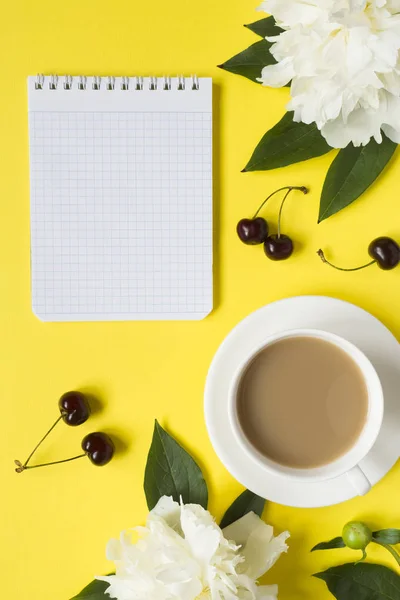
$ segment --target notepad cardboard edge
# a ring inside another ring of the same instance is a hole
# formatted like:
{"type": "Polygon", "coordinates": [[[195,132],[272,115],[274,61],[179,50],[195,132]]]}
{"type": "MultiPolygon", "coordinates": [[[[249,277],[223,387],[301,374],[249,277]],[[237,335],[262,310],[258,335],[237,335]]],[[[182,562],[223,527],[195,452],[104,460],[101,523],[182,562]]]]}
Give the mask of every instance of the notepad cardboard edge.
{"type": "Polygon", "coordinates": [[[68,315],[50,314],[44,315],[37,311],[35,306],[32,303],[32,311],[35,317],[43,323],[82,323],[127,322],[153,321],[157,322],[170,321],[203,321],[213,310],[213,304],[205,312],[197,313],[189,313],[185,314],[179,313],[165,313],[159,314],[153,313],[149,314],[143,313],[132,313],[116,315],[117,314],[99,314],[94,318],[93,314],[68,315]]]}

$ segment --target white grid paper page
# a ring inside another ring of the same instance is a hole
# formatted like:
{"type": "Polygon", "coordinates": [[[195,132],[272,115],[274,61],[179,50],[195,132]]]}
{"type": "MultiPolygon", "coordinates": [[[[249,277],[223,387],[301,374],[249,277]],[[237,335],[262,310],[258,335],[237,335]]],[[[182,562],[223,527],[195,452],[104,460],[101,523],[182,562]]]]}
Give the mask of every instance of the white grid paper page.
{"type": "Polygon", "coordinates": [[[35,88],[35,78],[29,78],[30,115],[32,307],[36,315],[45,321],[195,319],[204,318],[212,309],[212,137],[211,80],[200,79],[200,90],[177,91],[172,80],[172,90],[149,91],[144,80],[144,90],[92,90],[35,88]]]}

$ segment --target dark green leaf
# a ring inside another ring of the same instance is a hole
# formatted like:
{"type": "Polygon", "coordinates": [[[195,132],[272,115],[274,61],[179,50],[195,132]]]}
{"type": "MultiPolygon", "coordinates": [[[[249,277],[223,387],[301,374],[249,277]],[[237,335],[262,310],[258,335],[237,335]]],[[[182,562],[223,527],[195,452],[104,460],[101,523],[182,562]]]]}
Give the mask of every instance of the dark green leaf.
{"type": "Polygon", "coordinates": [[[332,164],[327,174],[322,192],[320,204],[319,222],[333,215],[349,205],[354,201],[375,181],[391,158],[398,144],[393,142],[384,135],[381,145],[372,139],[365,147],[355,147],[351,144],[339,152],[332,164]]]}
{"type": "Polygon", "coordinates": [[[87,586],[76,596],[75,596],[70,600],[104,600],[110,597],[105,594],[105,590],[109,587],[108,583],[102,581],[94,580],[87,586]]]}
{"type": "Polygon", "coordinates": [[[241,494],[239,495],[226,512],[221,522],[220,527],[223,529],[249,512],[253,512],[261,517],[266,500],[248,490],[246,490],[241,494]]]}
{"type": "Polygon", "coordinates": [[[280,122],[266,133],[256,148],[244,171],[270,170],[299,162],[325,154],[332,149],[322,136],[315,124],[309,125],[293,122],[293,112],[287,112],[280,122]]]}
{"type": "Polygon", "coordinates": [[[250,24],[244,26],[256,34],[263,38],[269,37],[276,36],[283,32],[283,29],[277,26],[274,18],[271,16],[262,19],[250,24]]]}
{"type": "Polygon", "coordinates": [[[149,510],[152,510],[162,496],[172,496],[174,500],[179,502],[181,497],[185,504],[195,503],[207,508],[208,494],[206,483],[199,467],[192,458],[156,421],[151,445],[148,456],[145,473],[144,488],[149,510]]]}
{"type": "Polygon", "coordinates": [[[334,595],[337,600],[400,600],[400,576],[396,573],[386,567],[379,565],[366,563],[362,563],[355,565],[351,563],[331,568],[324,572],[317,574],[314,576],[325,581],[330,592],[334,595]]]}
{"type": "Polygon", "coordinates": [[[335,549],[340,548],[344,548],[345,544],[342,538],[343,537],[338,537],[326,542],[322,542],[318,544],[312,548],[311,552],[321,550],[335,549]]]}
{"type": "Polygon", "coordinates": [[[385,530],[380,530],[373,533],[373,540],[378,542],[387,544],[391,545],[400,544],[400,529],[383,529],[385,530]]]}
{"type": "Polygon", "coordinates": [[[243,76],[257,83],[257,78],[261,78],[261,73],[263,68],[268,65],[275,64],[276,61],[270,52],[271,43],[270,43],[265,40],[261,40],[222,64],[219,67],[230,72],[243,76]]]}

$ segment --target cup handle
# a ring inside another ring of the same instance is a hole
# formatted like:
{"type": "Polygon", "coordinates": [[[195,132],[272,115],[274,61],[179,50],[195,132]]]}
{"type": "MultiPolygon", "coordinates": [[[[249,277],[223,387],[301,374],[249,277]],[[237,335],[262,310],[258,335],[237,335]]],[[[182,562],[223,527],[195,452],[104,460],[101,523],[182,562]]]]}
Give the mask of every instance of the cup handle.
{"type": "Polygon", "coordinates": [[[354,468],[347,472],[347,476],[350,482],[357,491],[358,495],[362,496],[368,493],[372,487],[371,483],[360,466],[358,465],[354,467],[354,468]]]}

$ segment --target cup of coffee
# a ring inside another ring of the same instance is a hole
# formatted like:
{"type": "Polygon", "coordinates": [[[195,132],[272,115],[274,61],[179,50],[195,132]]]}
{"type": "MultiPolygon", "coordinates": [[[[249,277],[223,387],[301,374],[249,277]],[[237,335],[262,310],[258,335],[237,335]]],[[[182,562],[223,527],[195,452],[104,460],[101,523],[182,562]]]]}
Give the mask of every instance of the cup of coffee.
{"type": "Polygon", "coordinates": [[[287,331],[269,338],[252,352],[238,368],[231,384],[229,403],[229,417],[235,437],[245,453],[269,471],[284,477],[307,482],[320,482],[346,474],[361,496],[369,491],[371,484],[359,464],[374,445],[382,424],[384,405],[382,386],[375,369],[367,357],[352,343],[334,334],[318,330],[303,329],[287,331]]]}

